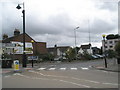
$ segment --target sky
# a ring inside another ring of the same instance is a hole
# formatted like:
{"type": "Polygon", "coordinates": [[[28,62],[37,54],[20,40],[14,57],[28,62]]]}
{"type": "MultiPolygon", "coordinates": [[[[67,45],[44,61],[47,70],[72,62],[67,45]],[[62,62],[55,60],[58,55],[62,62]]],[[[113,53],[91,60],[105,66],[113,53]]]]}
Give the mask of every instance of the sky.
{"type": "Polygon", "coordinates": [[[22,32],[22,9],[19,10],[15,7],[19,4],[21,4],[21,8],[23,2],[25,3],[25,7],[26,27],[26,33],[30,35],[35,41],[42,42],[47,42],[47,47],[52,47],[56,44],[59,46],[75,46],[75,37],[74,30],[76,33],[76,40],[77,46],[78,46],[91,43],[94,48],[94,46],[101,47],[102,43],[101,45],[102,35],[104,34],[108,35],[109,34],[117,34],[118,32],[118,0],[1,0],[0,3],[0,11],[3,15],[0,15],[0,23],[2,23],[1,27],[1,34],[8,34],[9,37],[13,36],[13,31],[14,33],[15,28],[20,30],[21,34],[22,32]],[[74,28],[79,27],[78,30],[74,28]]]}

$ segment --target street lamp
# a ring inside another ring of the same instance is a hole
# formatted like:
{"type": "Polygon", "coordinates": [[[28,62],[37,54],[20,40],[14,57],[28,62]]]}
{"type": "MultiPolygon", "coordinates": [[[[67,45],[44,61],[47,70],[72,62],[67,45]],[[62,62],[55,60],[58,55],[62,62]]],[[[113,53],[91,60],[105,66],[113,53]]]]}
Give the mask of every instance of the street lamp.
{"type": "Polygon", "coordinates": [[[104,58],[105,64],[105,68],[107,68],[107,62],[106,58],[105,45],[105,39],[106,35],[102,35],[103,39],[103,46],[104,58]]]}
{"type": "Polygon", "coordinates": [[[76,27],[74,30],[75,40],[75,57],[77,61],[77,54],[76,43],[76,30],[80,27],[76,27]]]}
{"type": "MultiPolygon", "coordinates": [[[[34,64],[33,59],[33,55],[32,58],[32,69],[33,67],[33,62],[34,64]]],[[[32,45],[34,42],[32,39],[31,41],[32,45]]]]}
{"type": "Polygon", "coordinates": [[[17,9],[21,9],[21,6],[20,5],[23,5],[23,11],[22,9],[23,17],[23,58],[22,65],[23,67],[27,67],[27,59],[26,61],[27,57],[26,59],[25,48],[25,10],[24,1],[22,4],[18,4],[17,8],[16,6],[17,9]]]}

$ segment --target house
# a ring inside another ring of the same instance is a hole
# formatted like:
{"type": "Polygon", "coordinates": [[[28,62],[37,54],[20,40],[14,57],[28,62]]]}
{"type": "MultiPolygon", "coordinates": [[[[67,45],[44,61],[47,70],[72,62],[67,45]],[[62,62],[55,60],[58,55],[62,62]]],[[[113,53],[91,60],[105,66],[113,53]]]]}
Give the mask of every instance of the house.
{"type": "MultiPolygon", "coordinates": [[[[23,48],[23,34],[20,34],[20,33],[18,29],[15,29],[14,34],[14,36],[10,37],[4,37],[2,41],[1,41],[3,45],[3,52],[5,53],[12,54],[13,55],[14,53],[13,59],[19,59],[21,61],[22,60],[23,48]]],[[[33,56],[39,54],[37,53],[42,54],[46,54],[47,52],[46,46],[46,42],[37,42],[26,33],[25,34],[25,43],[26,49],[25,47],[26,50],[25,51],[27,56],[33,56]],[[31,42],[32,41],[34,42],[31,42]]]]}
{"type": "Polygon", "coordinates": [[[95,56],[95,54],[100,54],[101,50],[101,49],[96,47],[92,47],[92,52],[95,56]]]}
{"type": "Polygon", "coordinates": [[[53,54],[55,58],[62,57],[66,55],[66,51],[71,47],[69,46],[60,46],[54,45],[56,46],[47,48],[48,53],[52,54],[52,56],[53,54]]]}
{"type": "Polygon", "coordinates": [[[78,53],[83,54],[85,53],[92,54],[92,49],[91,44],[87,44],[85,45],[81,45],[80,50],[79,49],[78,53]]]}

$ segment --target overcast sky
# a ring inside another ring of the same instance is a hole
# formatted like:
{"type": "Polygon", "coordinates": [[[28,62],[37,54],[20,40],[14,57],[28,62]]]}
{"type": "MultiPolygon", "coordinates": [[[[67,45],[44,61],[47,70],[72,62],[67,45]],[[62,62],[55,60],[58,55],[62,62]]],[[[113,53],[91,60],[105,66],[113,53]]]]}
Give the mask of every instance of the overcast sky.
{"type": "Polygon", "coordinates": [[[8,34],[9,36],[13,36],[13,33],[15,28],[20,29],[20,30],[22,34],[22,8],[21,10],[17,10],[16,8],[17,4],[21,3],[24,1],[25,2],[26,20],[26,33],[28,33],[35,41],[42,42],[47,42],[47,47],[51,47],[55,45],[56,44],[59,46],[74,46],[75,42],[74,29],[79,26],[79,27],[76,31],[77,42],[77,46],[79,46],[82,44],[88,44],[89,42],[89,33],[90,35],[90,41],[93,47],[94,46],[100,47],[101,45],[102,35],[105,34],[117,34],[118,32],[118,0],[1,0],[0,7],[0,11],[2,14],[1,18],[0,16],[0,21],[2,18],[2,33],[8,34]]]}

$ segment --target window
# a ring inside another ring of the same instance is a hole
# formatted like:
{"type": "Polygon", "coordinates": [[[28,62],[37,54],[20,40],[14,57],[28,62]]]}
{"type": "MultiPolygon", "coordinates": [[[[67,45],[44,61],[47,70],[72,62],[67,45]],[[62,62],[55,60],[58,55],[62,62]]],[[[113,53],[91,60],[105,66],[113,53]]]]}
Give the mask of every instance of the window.
{"type": "Polygon", "coordinates": [[[104,47],[107,48],[107,46],[104,47]]]}
{"type": "Polygon", "coordinates": [[[105,41],[105,44],[107,44],[107,41],[105,41]]]}
{"type": "Polygon", "coordinates": [[[109,44],[112,44],[114,42],[110,41],[109,40],[109,44]]]}
{"type": "Polygon", "coordinates": [[[113,48],[113,46],[109,46],[109,48],[113,48]]]}
{"type": "Polygon", "coordinates": [[[115,45],[117,42],[119,41],[115,41],[115,45]]]}

